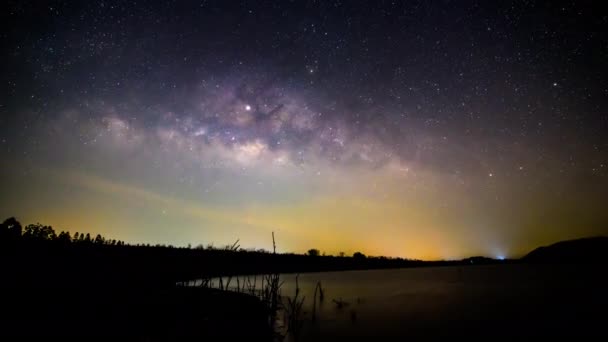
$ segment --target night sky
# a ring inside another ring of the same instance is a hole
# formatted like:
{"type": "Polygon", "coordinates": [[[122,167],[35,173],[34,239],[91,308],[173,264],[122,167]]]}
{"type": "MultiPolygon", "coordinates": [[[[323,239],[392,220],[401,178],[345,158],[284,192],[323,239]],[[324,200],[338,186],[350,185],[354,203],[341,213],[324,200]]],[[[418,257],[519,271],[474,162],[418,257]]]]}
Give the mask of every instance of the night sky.
{"type": "Polygon", "coordinates": [[[608,234],[608,15],[594,3],[546,1],[406,1],[258,1],[74,2],[10,1],[1,5],[0,162],[0,218],[15,216],[24,223],[42,222],[60,230],[97,233],[131,242],[222,246],[240,239],[242,247],[272,248],[271,232],[275,231],[279,251],[303,252],[313,247],[330,254],[359,251],[369,254],[428,259],[457,258],[474,255],[518,257],[536,246],[564,239],[608,234]]]}

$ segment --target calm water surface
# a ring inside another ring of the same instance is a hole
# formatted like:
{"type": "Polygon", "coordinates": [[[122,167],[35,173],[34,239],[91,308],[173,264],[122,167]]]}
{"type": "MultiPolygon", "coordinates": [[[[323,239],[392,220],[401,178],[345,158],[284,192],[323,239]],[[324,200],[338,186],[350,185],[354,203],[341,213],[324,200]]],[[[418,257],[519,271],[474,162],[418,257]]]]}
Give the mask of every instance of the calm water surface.
{"type": "MultiPolygon", "coordinates": [[[[602,326],[608,316],[606,312],[606,289],[608,288],[603,269],[596,267],[566,266],[506,265],[487,266],[437,267],[384,270],[353,271],[299,274],[298,279],[300,295],[305,297],[302,333],[297,340],[304,341],[323,340],[323,341],[384,338],[429,337],[448,337],[461,334],[486,336],[569,334],[591,331],[606,333],[602,326]],[[312,320],[314,290],[317,282],[321,282],[325,295],[323,302],[316,302],[316,321],[312,320]],[[346,304],[338,306],[334,300],[346,304]]],[[[286,274],[281,276],[284,283],[281,290],[282,296],[294,297],[296,287],[295,274],[286,274]]]]}

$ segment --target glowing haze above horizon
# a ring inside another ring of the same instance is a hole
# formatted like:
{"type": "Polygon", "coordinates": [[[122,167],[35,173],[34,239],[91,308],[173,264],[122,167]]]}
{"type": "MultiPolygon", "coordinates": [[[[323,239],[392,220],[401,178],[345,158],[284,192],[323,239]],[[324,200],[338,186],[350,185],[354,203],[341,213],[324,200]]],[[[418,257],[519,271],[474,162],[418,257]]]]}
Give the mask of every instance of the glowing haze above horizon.
{"type": "Polygon", "coordinates": [[[368,254],[427,259],[450,259],[476,255],[517,257],[538,246],[562,240],[608,233],[608,118],[607,17],[598,9],[568,3],[480,2],[358,2],[352,1],[263,2],[190,1],[174,4],[108,2],[67,4],[53,1],[5,4],[0,105],[0,216],[15,216],[24,224],[40,222],[61,230],[97,233],[135,243],[226,245],[238,239],[243,247],[270,249],[275,231],[279,252],[303,252],[313,247],[329,254],[361,252],[368,254]]]}

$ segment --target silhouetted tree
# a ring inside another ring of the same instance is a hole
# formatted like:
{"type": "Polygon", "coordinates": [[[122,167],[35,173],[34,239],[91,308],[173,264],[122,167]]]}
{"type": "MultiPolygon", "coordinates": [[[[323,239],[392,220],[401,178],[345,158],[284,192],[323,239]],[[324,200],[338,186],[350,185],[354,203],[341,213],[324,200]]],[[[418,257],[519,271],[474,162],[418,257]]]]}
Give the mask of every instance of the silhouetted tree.
{"type": "Polygon", "coordinates": [[[90,235],[90,233],[87,233],[85,237],[84,242],[89,243],[92,241],[90,235]]]}
{"type": "Polygon", "coordinates": [[[20,238],[22,233],[22,227],[19,221],[17,221],[15,217],[10,217],[5,220],[0,226],[0,238],[5,239],[9,239],[14,240],[20,238]]]}
{"type": "Polygon", "coordinates": [[[360,259],[365,259],[366,257],[363,253],[359,252],[355,252],[353,255],[353,259],[362,260],[360,259]]]}
{"type": "Polygon", "coordinates": [[[72,241],[69,232],[62,231],[58,236],[57,240],[63,243],[69,243],[72,241]]]}
{"type": "Polygon", "coordinates": [[[51,226],[44,226],[43,229],[42,238],[48,240],[54,240],[58,237],[57,236],[55,232],[51,226]]]}
{"type": "Polygon", "coordinates": [[[100,234],[97,234],[95,238],[94,243],[97,244],[101,245],[104,244],[105,240],[100,234]]]}
{"type": "Polygon", "coordinates": [[[310,251],[309,249],[307,253],[310,257],[311,256],[315,257],[320,255],[320,253],[318,249],[310,249],[310,251]]]}
{"type": "Polygon", "coordinates": [[[45,226],[39,223],[34,224],[30,224],[26,226],[23,236],[26,238],[44,240],[52,240],[56,238],[56,234],[51,226],[45,226]]]}

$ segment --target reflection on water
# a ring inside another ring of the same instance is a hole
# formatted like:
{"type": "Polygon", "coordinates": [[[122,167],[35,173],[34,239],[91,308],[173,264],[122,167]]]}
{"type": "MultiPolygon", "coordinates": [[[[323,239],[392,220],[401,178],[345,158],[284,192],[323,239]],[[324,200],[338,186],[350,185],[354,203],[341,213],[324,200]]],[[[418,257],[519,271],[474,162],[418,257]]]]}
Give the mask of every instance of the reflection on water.
{"type": "MultiPolygon", "coordinates": [[[[382,336],[412,337],[450,336],[456,333],[470,334],[479,333],[484,335],[498,331],[508,335],[534,328],[539,333],[549,328],[553,332],[560,329],[559,322],[567,322],[571,326],[587,314],[593,319],[595,308],[605,302],[605,280],[596,269],[571,266],[497,265],[492,266],[442,267],[317,273],[300,274],[298,278],[299,295],[304,297],[302,320],[302,330],[298,341],[329,340],[382,336]],[[324,291],[324,301],[313,301],[315,288],[320,281],[324,291]]],[[[281,295],[294,297],[296,289],[296,274],[283,274],[282,279],[281,295]]],[[[247,277],[239,277],[238,283],[242,286],[247,277]]],[[[237,282],[233,277],[230,285],[234,288],[237,282]]],[[[258,289],[262,285],[259,275],[257,279],[258,289]]]]}

